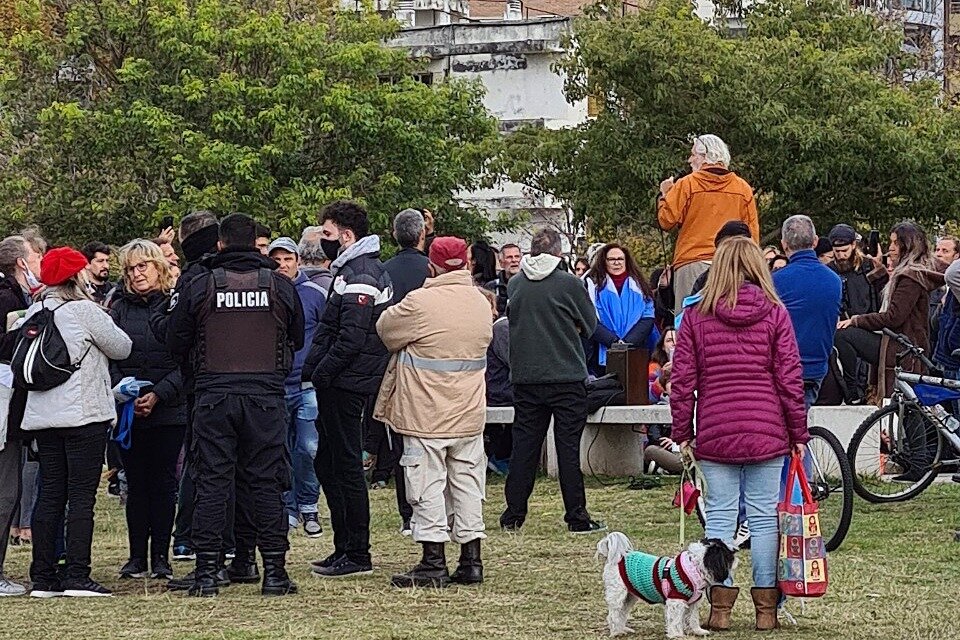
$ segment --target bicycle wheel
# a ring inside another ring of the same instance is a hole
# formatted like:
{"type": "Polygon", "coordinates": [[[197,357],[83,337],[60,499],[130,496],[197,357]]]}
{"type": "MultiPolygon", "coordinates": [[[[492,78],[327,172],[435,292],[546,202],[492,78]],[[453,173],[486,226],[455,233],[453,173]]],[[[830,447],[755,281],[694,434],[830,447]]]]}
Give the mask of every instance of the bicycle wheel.
{"type": "Polygon", "coordinates": [[[858,495],[871,503],[885,503],[909,500],[923,492],[933,481],[936,475],[935,466],[941,455],[942,442],[937,426],[913,403],[894,403],[879,410],[866,419],[853,435],[847,455],[853,474],[853,486],[858,495]],[[903,419],[899,414],[899,407],[903,407],[903,419]]]}
{"type": "Polygon", "coordinates": [[[809,482],[814,499],[819,503],[818,512],[820,516],[820,527],[824,540],[826,550],[832,552],[838,548],[848,533],[852,518],[854,491],[853,474],[844,449],[835,435],[824,427],[814,426],[809,428],[811,438],[807,445],[811,469],[809,482]]]}

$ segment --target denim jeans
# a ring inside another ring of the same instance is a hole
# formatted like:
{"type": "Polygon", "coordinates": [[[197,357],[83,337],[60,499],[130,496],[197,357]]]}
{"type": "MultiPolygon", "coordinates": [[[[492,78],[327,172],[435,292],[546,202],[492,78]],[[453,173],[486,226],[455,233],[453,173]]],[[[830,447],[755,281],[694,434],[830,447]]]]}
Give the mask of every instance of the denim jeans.
{"type": "Polygon", "coordinates": [[[301,513],[317,513],[320,487],[314,466],[319,440],[316,422],[318,415],[317,392],[311,388],[286,394],[286,402],[290,422],[288,434],[288,442],[291,458],[292,478],[291,489],[285,497],[289,518],[295,518],[301,513]]]}
{"type": "Polygon", "coordinates": [[[777,509],[780,486],[779,482],[783,461],[780,457],[760,463],[743,465],[700,461],[700,467],[707,485],[705,504],[706,514],[706,538],[719,538],[732,543],[737,526],[739,495],[744,494],[746,513],[750,528],[752,569],[754,586],[764,588],[777,586],[776,572],[779,544],[777,509]]]}

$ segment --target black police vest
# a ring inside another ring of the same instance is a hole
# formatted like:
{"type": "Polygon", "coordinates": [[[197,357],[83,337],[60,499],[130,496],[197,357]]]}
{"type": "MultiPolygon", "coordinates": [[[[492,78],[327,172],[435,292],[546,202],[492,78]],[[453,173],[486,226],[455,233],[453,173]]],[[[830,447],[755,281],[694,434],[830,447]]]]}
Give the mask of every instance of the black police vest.
{"type": "Polygon", "coordinates": [[[272,271],[264,268],[243,272],[229,271],[222,268],[215,268],[208,280],[206,298],[199,311],[197,350],[194,360],[197,373],[252,374],[290,371],[292,352],[286,334],[287,310],[277,297],[272,271]]]}

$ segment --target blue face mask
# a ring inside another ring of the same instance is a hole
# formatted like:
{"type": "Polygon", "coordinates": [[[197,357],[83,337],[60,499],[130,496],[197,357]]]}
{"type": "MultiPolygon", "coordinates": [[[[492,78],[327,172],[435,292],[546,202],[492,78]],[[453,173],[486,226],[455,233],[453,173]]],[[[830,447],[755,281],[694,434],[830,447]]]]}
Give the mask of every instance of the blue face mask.
{"type": "Polygon", "coordinates": [[[36,277],[33,273],[28,267],[25,261],[20,261],[22,262],[21,267],[24,272],[24,276],[27,283],[29,289],[33,290],[41,286],[41,283],[36,277]]]}

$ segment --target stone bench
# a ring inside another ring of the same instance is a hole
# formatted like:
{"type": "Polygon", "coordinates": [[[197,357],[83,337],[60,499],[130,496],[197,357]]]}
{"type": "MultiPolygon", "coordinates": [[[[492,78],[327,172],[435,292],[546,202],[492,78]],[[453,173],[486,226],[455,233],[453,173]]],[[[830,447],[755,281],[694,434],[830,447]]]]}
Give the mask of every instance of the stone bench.
{"type": "MultiPolygon", "coordinates": [[[[581,467],[584,472],[612,476],[625,476],[641,474],[643,435],[640,428],[644,425],[672,423],[669,405],[648,405],[644,406],[607,406],[588,416],[581,443],[581,467]]],[[[810,410],[809,425],[826,427],[837,436],[846,449],[855,429],[878,408],[871,405],[860,406],[816,406],[810,410]]],[[[513,424],[514,416],[513,407],[487,407],[487,423],[513,424]]],[[[551,429],[546,446],[545,466],[548,474],[555,478],[557,474],[556,456],[551,429]]]]}

